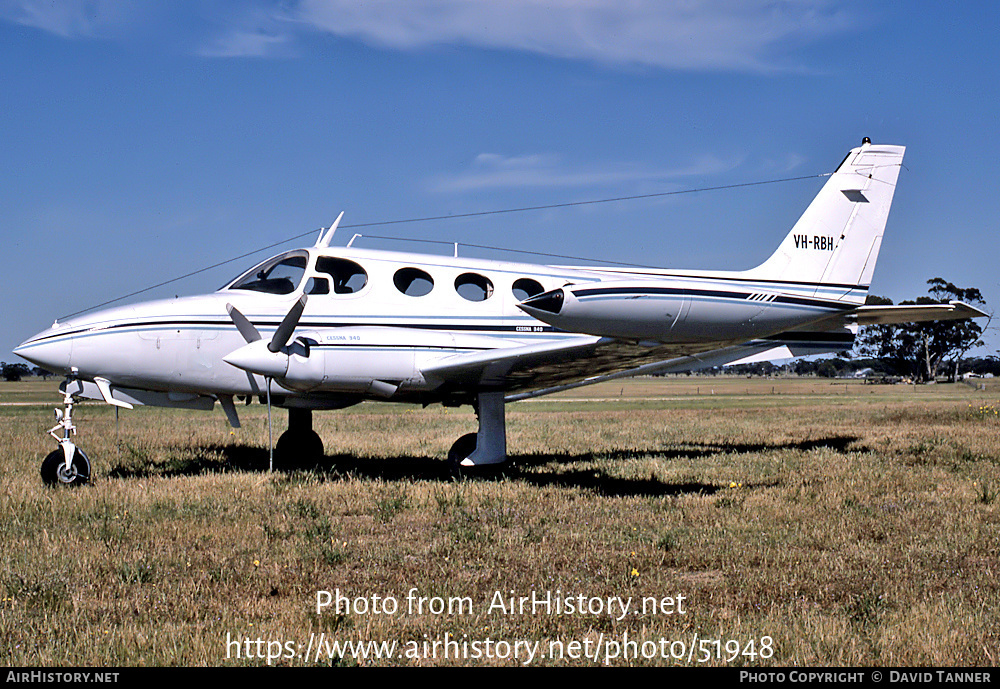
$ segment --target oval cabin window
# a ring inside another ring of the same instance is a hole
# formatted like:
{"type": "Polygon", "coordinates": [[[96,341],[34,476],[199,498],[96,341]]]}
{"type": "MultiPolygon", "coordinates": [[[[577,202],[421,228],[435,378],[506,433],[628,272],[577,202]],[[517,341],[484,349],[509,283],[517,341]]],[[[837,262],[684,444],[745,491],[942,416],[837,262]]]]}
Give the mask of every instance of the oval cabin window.
{"type": "Polygon", "coordinates": [[[464,299],[475,302],[484,301],[490,297],[493,293],[493,284],[489,279],[482,275],[471,273],[465,273],[456,278],[455,289],[464,299]]]}
{"type": "Polygon", "coordinates": [[[528,298],[542,293],[544,289],[542,285],[534,279],[526,278],[520,278],[513,283],[512,290],[514,297],[519,301],[523,301],[528,298]]]}
{"type": "Polygon", "coordinates": [[[395,274],[393,280],[395,286],[402,293],[409,296],[417,297],[427,295],[433,288],[434,283],[432,277],[424,271],[416,268],[409,267],[400,269],[395,274]]]}

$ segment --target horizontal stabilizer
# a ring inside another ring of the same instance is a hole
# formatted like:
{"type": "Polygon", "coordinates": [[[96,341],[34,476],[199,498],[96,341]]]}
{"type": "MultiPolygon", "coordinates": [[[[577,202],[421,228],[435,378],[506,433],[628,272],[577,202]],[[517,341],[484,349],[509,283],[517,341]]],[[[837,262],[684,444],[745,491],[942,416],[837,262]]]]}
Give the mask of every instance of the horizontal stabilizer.
{"type": "Polygon", "coordinates": [[[886,306],[876,305],[863,306],[856,309],[857,323],[861,325],[878,325],[945,320],[958,320],[990,316],[989,314],[962,302],[952,301],[947,304],[891,305],[886,306]]]}

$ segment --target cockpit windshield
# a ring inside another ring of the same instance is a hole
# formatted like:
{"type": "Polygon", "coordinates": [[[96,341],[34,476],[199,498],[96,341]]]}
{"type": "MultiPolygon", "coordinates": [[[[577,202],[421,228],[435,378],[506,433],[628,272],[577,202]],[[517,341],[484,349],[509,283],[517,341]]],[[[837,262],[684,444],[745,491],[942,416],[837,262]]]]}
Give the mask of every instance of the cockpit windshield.
{"type": "Polygon", "coordinates": [[[275,294],[289,294],[295,291],[300,283],[305,272],[309,255],[305,252],[291,252],[273,258],[255,267],[242,275],[226,288],[229,289],[240,289],[275,294]]]}

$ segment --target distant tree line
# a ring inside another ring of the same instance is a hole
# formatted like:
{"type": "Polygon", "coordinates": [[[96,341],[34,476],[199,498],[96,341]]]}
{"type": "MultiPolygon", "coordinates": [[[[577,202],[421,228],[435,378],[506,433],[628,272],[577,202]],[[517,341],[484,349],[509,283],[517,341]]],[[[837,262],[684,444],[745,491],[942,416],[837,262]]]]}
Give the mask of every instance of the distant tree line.
{"type": "Polygon", "coordinates": [[[0,373],[5,381],[18,381],[25,377],[32,376],[36,376],[41,377],[46,380],[54,374],[40,367],[29,368],[26,364],[20,363],[16,363],[10,364],[6,362],[0,362],[0,373]]]}

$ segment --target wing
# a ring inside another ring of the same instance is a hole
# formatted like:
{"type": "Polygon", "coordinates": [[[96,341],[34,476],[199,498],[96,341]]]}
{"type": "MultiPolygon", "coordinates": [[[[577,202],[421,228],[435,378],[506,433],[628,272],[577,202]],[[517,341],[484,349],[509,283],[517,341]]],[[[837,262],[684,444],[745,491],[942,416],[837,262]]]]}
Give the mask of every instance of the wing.
{"type": "Polygon", "coordinates": [[[694,353],[691,346],[670,345],[644,346],[596,336],[577,336],[559,342],[490,350],[458,355],[439,360],[421,370],[425,378],[440,381],[443,389],[470,390],[483,390],[488,389],[515,392],[538,389],[636,368],[645,364],[656,363],[694,353]]]}
{"type": "Polygon", "coordinates": [[[87,399],[100,400],[116,406],[152,406],[204,410],[212,410],[216,397],[191,393],[175,392],[171,393],[117,386],[102,378],[97,383],[78,379],[69,379],[61,384],[59,390],[64,393],[68,392],[75,396],[87,399]]]}
{"type": "MultiPolygon", "coordinates": [[[[695,370],[736,363],[747,363],[769,353],[771,358],[788,357],[831,350],[829,343],[779,341],[774,339],[758,340],[743,343],[673,344],[644,344],[591,336],[579,336],[558,342],[461,354],[439,360],[421,369],[425,378],[440,382],[440,391],[464,391],[501,390],[508,393],[508,401],[533,397],[616,378],[695,370]]],[[[845,350],[844,340],[839,338],[831,351],[845,350]]]]}

